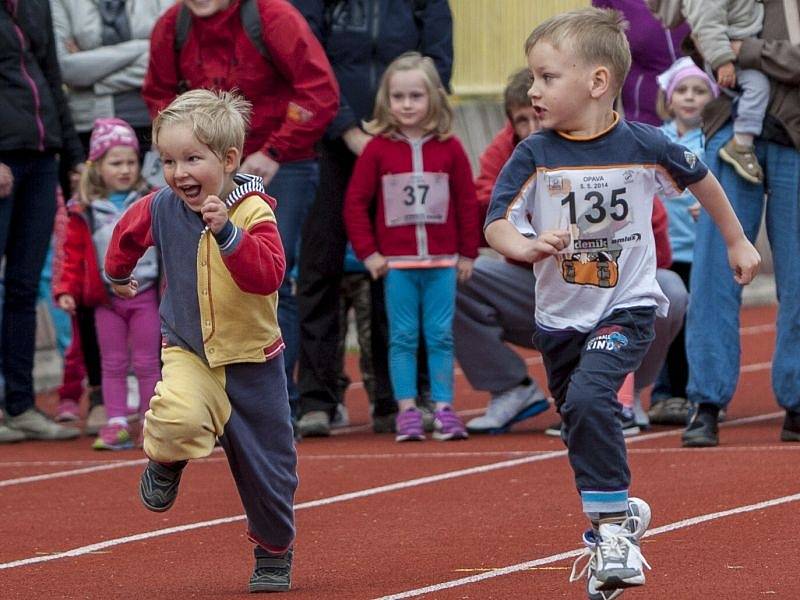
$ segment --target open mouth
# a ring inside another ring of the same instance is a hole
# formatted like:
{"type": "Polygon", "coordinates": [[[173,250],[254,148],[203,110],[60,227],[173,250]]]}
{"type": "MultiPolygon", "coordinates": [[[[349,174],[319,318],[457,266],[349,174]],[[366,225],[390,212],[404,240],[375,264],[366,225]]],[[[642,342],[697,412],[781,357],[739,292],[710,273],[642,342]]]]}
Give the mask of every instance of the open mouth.
{"type": "Polygon", "coordinates": [[[188,186],[182,186],[179,188],[184,196],[190,199],[197,198],[200,194],[203,188],[199,185],[190,185],[188,186]]]}

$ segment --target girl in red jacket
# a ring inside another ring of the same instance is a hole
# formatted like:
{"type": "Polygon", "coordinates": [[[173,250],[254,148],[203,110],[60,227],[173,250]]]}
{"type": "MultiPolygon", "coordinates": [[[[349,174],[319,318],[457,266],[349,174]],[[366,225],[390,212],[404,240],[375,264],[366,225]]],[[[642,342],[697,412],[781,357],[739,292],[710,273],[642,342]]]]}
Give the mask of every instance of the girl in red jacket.
{"type": "Polygon", "coordinates": [[[113,228],[126,208],[148,192],[140,172],[137,138],[131,126],[121,119],[107,118],[96,120],[90,141],[89,158],[81,178],[79,201],[68,205],[68,222],[64,245],[63,277],[53,291],[58,305],[72,315],[78,306],[95,307],[95,321],[101,358],[103,398],[109,422],[100,430],[92,448],[116,450],[133,447],[127,419],[127,376],[131,365],[138,381],[140,397],[140,413],[142,417],[149,405],[149,400],[160,377],[160,329],[157,298],[158,260],[154,250],[145,255],[136,266],[136,277],[140,283],[138,295],[131,299],[123,299],[110,294],[110,284],[101,268],[113,228]]]}
{"type": "Polygon", "coordinates": [[[436,405],[434,438],[440,440],[463,439],[468,435],[458,415],[453,410],[453,347],[452,324],[457,280],[469,279],[479,240],[478,206],[469,161],[459,140],[451,134],[452,112],[432,60],[412,51],[393,61],[385,71],[375,100],[374,119],[364,126],[374,137],[357,160],[345,199],[345,225],[356,254],[375,279],[385,276],[385,294],[390,333],[390,377],[399,408],[396,424],[397,441],[424,440],[422,416],[413,402],[417,395],[417,359],[420,325],[425,337],[431,385],[431,396],[436,405]]]}

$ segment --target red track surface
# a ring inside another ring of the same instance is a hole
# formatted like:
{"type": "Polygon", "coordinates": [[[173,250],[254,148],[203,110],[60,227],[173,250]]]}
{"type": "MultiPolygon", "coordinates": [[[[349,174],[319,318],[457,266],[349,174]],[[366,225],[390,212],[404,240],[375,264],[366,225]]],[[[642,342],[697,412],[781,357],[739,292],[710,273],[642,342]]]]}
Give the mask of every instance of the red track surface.
{"type": "MultiPolygon", "coordinates": [[[[373,599],[402,593],[475,576],[487,577],[448,588],[436,587],[424,597],[442,599],[492,599],[585,598],[583,583],[567,584],[572,558],[555,556],[577,549],[584,522],[561,442],[540,434],[554,414],[539,416],[504,436],[473,437],[468,442],[403,444],[369,432],[365,395],[360,389],[349,392],[348,404],[355,427],[329,439],[306,439],[298,446],[301,483],[297,496],[297,538],[292,599],[373,599]]],[[[241,506],[222,453],[192,464],[185,474],[177,506],[162,516],[145,511],[136,496],[141,452],[97,453],[84,438],[64,443],[27,443],[2,447],[0,454],[0,598],[139,598],[176,600],[186,598],[244,598],[251,565],[251,545],[245,540],[241,506]],[[169,533],[163,529],[195,524],[192,529],[169,533]],[[233,523],[207,522],[233,516],[233,523]],[[120,540],[141,533],[144,539],[120,540]]],[[[629,450],[634,480],[632,492],[647,499],[653,508],[652,534],[644,540],[643,551],[653,568],[643,589],[627,591],[623,598],[673,599],[800,598],[797,559],[800,445],[778,442],[781,418],[771,392],[769,369],[774,339],[774,307],[743,311],[743,374],[717,449],[680,449],[679,430],[662,428],[631,440],[629,450]],[[722,511],[734,511],[697,523],[680,522],[722,511]],[[744,507],[775,499],[781,503],[743,512],[744,507]]],[[[457,376],[457,409],[474,414],[485,405],[486,396],[472,391],[462,375],[457,376]]],[[[544,381],[537,355],[530,351],[532,373],[544,381]]],[[[52,407],[53,397],[43,398],[45,408],[52,407]]]]}

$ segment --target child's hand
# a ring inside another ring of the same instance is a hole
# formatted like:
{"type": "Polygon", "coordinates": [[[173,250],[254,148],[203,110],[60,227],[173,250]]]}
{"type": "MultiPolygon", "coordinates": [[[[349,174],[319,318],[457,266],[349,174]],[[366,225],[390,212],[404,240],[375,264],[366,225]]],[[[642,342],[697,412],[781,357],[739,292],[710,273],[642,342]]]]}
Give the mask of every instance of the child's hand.
{"type": "Polygon", "coordinates": [[[364,260],[364,264],[373,279],[376,280],[385,275],[388,270],[388,262],[384,256],[378,252],[375,252],[364,260]]]}
{"type": "Polygon", "coordinates": [[[224,203],[216,195],[209,195],[204,202],[200,210],[203,220],[212,232],[215,234],[220,232],[228,220],[228,211],[224,203]]]}
{"type": "Polygon", "coordinates": [[[57,299],[57,304],[59,308],[71,315],[74,315],[76,310],[76,303],[75,299],[72,295],[68,294],[61,294],[57,299]]]}
{"type": "Polygon", "coordinates": [[[13,184],[14,180],[13,173],[9,167],[5,163],[0,163],[0,199],[10,195],[13,188],[13,184]]]}
{"type": "Polygon", "coordinates": [[[696,202],[687,208],[693,220],[696,221],[699,219],[700,214],[702,205],[698,202],[696,202]]]}
{"type": "Polygon", "coordinates": [[[556,255],[559,251],[564,249],[570,242],[570,233],[566,230],[550,230],[543,233],[531,241],[531,244],[526,254],[530,254],[528,260],[532,263],[537,262],[549,256],[556,255]]]}
{"type": "Polygon", "coordinates": [[[138,282],[135,278],[131,277],[130,281],[126,284],[111,284],[112,290],[116,295],[125,298],[131,298],[135,297],[138,289],[138,282]]]}
{"type": "Polygon", "coordinates": [[[464,257],[459,257],[457,263],[457,278],[459,282],[463,282],[468,280],[472,275],[474,260],[464,257]]]}
{"type": "Polygon", "coordinates": [[[734,279],[741,285],[745,285],[751,282],[757,273],[761,262],[761,257],[755,248],[746,237],[742,236],[738,241],[728,247],[728,255],[729,263],[734,273],[734,279]]]}
{"type": "Polygon", "coordinates": [[[721,87],[732,88],[736,85],[736,77],[735,68],[733,62],[729,62],[720,66],[717,70],[717,82],[721,87]]]}

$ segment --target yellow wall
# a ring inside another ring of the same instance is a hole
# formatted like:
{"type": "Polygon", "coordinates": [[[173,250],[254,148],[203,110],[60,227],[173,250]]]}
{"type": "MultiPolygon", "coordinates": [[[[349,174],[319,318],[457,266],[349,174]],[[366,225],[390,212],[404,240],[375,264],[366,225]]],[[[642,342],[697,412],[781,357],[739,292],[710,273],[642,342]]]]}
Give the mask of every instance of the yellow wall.
{"type": "Polygon", "coordinates": [[[454,93],[460,96],[493,95],[501,93],[511,72],[526,65],[523,50],[525,39],[536,25],[551,15],[589,4],[588,0],[450,0],[454,21],[454,44],[455,60],[452,84],[454,93]]]}

